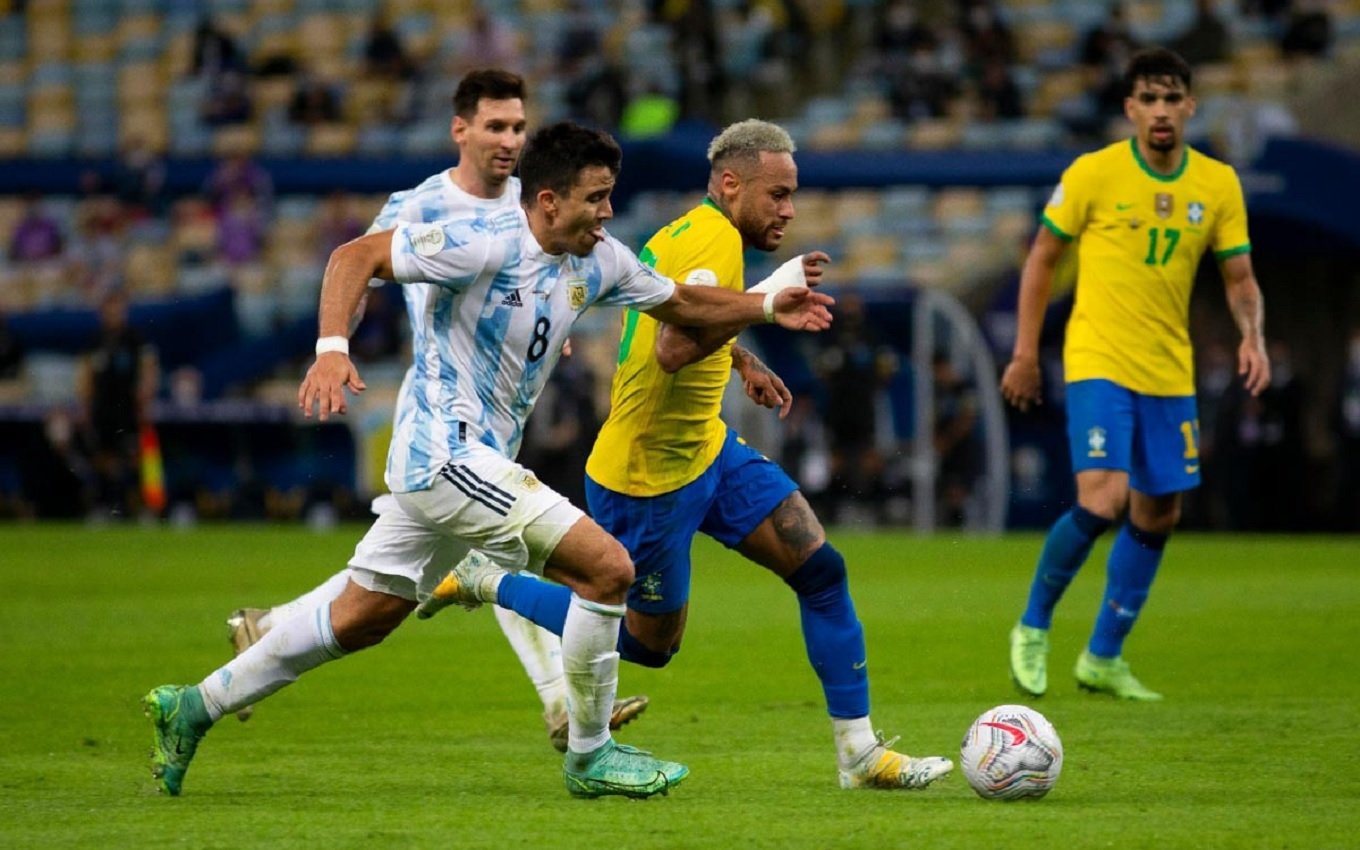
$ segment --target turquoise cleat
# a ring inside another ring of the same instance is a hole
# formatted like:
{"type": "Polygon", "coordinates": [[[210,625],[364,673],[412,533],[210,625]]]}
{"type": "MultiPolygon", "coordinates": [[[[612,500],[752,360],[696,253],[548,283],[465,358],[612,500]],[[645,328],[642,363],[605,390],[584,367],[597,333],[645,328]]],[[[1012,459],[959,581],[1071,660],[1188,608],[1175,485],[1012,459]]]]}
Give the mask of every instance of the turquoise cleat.
{"type": "Polygon", "coordinates": [[[637,798],[644,798],[659,794],[665,795],[688,775],[689,769],[685,765],[656,759],[650,753],[630,746],[618,744],[612,740],[590,754],[567,753],[564,776],[567,789],[573,796],[587,798],[615,795],[637,798]],[[578,768],[573,769],[573,763],[581,763],[578,768]]]}
{"type": "Polygon", "coordinates": [[[152,774],[158,781],[158,791],[171,796],[179,796],[185,774],[201,740],[212,724],[203,705],[201,696],[196,687],[188,686],[165,685],[155,688],[143,698],[144,712],[153,722],[152,774]]]}

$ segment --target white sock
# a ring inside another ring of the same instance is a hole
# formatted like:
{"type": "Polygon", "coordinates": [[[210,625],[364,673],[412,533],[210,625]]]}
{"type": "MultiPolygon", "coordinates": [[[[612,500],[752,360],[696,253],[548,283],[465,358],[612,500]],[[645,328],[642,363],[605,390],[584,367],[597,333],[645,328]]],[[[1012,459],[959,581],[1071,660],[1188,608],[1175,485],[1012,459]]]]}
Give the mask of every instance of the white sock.
{"type": "Polygon", "coordinates": [[[329,603],[338,597],[350,580],[348,568],[343,568],[319,586],[292,601],[271,607],[267,613],[260,618],[259,625],[262,631],[268,631],[276,625],[329,603]]]}
{"type": "Polygon", "coordinates": [[[851,769],[877,742],[870,718],[866,716],[859,718],[832,718],[838,765],[843,769],[851,769]]]}
{"type": "Polygon", "coordinates": [[[569,721],[568,747],[572,753],[589,753],[610,741],[609,725],[616,693],[619,657],[616,647],[620,625],[626,610],[623,604],[611,605],[587,601],[573,594],[564,626],[562,641],[562,654],[566,684],[569,721]]]}
{"type": "Polygon", "coordinates": [[[491,606],[501,628],[539,694],[547,715],[559,715],[566,710],[566,688],[563,667],[561,638],[509,609],[491,606]]]}
{"type": "Polygon", "coordinates": [[[215,722],[223,716],[255,703],[296,680],[302,673],[347,654],[335,640],[330,621],[330,602],[307,614],[281,621],[255,644],[203,680],[199,686],[209,716],[215,722]]]}

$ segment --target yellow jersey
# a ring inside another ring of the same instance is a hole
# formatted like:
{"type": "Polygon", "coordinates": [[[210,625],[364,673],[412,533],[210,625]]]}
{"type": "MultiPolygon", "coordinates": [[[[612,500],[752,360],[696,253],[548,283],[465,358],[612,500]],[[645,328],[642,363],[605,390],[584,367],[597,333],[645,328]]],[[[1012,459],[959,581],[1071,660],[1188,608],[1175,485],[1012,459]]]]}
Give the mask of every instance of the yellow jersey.
{"type": "MultiPolygon", "coordinates": [[[[724,443],[728,427],[720,419],[721,403],[731,370],[731,340],[701,360],[668,375],[661,368],[654,352],[660,322],[631,308],[623,313],[618,365],[612,381],[610,412],[600,431],[586,465],[586,473],[601,486],[626,495],[645,497],[669,493],[697,479],[716,459],[724,443]]],[[[711,285],[739,291],[744,289],[743,245],[739,232],[710,199],[705,201],[655,234],[638,257],[672,280],[688,285],[711,285]]]]}
{"type": "Polygon", "coordinates": [[[1243,193],[1234,168],[1186,146],[1180,167],[1168,176],[1153,171],[1143,159],[1133,138],[1079,157],[1068,167],[1042,214],[1042,224],[1064,241],[1078,240],[1076,301],[1066,331],[1064,354],[1066,381],[1104,378],[1139,393],[1162,396],[1187,396],[1195,392],[1188,314],[1191,291],[1203,252],[1211,248],[1219,261],[1250,250],[1243,193]]]}

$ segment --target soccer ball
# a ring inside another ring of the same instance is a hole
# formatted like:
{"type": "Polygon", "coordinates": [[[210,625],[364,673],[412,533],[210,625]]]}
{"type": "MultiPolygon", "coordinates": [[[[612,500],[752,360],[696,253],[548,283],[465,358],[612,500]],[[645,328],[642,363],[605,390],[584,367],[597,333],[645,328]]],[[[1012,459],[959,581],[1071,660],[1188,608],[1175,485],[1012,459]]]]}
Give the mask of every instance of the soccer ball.
{"type": "Polygon", "coordinates": [[[984,712],[969,728],[962,742],[960,758],[962,770],[970,786],[984,799],[1005,800],[1043,797],[1058,779],[1063,763],[1063,748],[1056,730],[1042,714],[1024,705],[1001,705],[984,712]]]}

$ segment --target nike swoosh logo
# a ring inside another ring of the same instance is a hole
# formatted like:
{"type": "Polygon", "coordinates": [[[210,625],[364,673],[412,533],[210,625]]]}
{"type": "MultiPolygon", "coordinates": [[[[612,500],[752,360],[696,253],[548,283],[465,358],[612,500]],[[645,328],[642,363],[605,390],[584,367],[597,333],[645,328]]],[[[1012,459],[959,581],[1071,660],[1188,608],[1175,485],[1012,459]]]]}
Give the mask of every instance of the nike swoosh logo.
{"type": "Polygon", "coordinates": [[[1116,203],[1115,207],[1116,211],[1125,211],[1130,209],[1135,205],[1132,203],[1116,203]]]}
{"type": "Polygon", "coordinates": [[[1018,746],[1024,744],[1027,740],[1027,736],[1024,730],[1012,724],[992,721],[988,721],[981,724],[1002,730],[1012,735],[1012,746],[1018,746]]]}
{"type": "Polygon", "coordinates": [[[852,670],[860,670],[864,669],[867,665],[867,660],[852,663],[852,670]]]}
{"type": "Polygon", "coordinates": [[[1199,464],[1191,465],[1187,464],[1184,468],[1187,474],[1193,474],[1199,471],[1199,464]]]}

